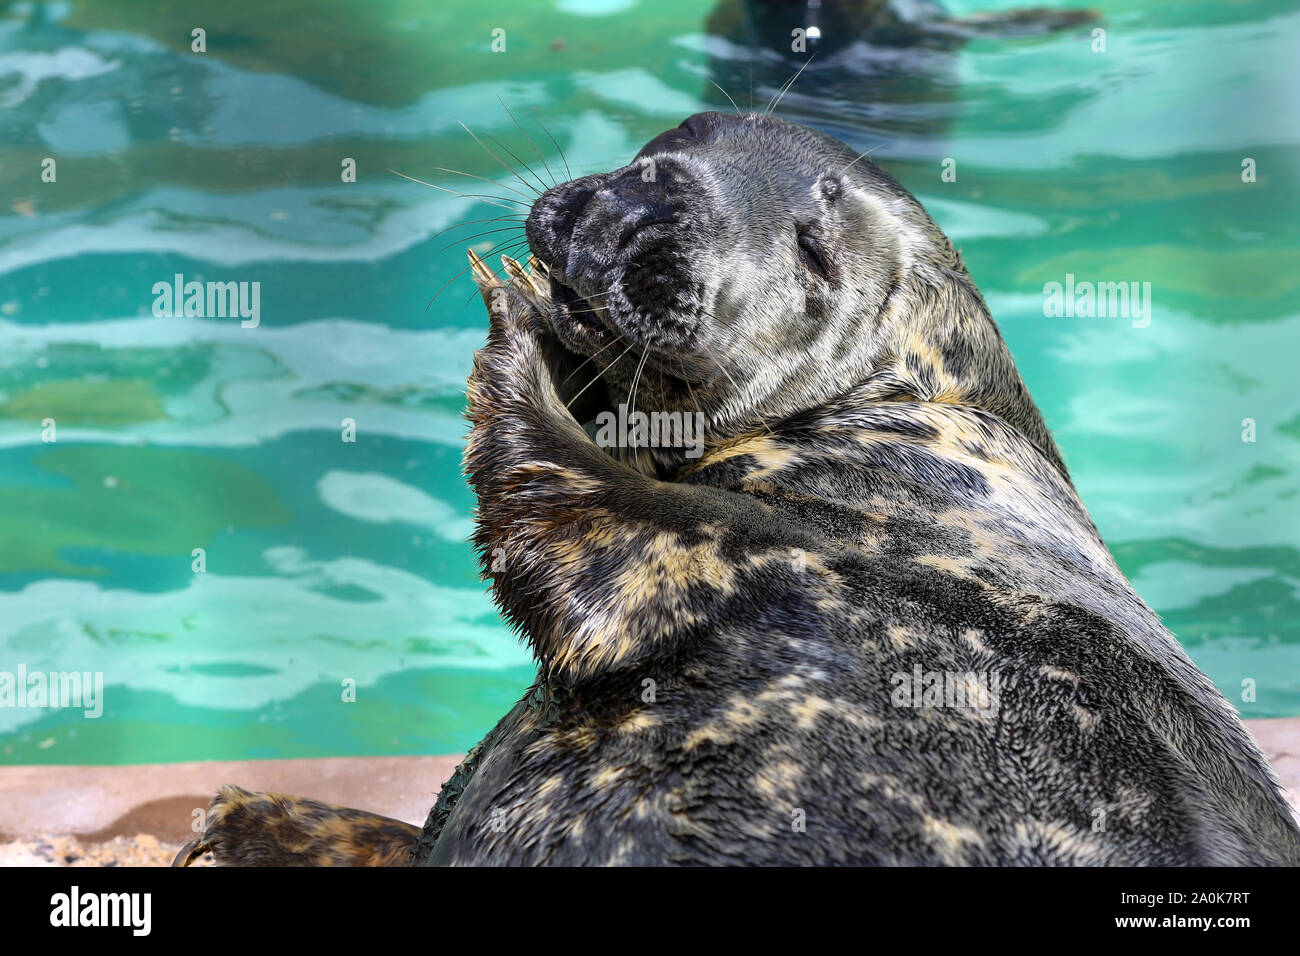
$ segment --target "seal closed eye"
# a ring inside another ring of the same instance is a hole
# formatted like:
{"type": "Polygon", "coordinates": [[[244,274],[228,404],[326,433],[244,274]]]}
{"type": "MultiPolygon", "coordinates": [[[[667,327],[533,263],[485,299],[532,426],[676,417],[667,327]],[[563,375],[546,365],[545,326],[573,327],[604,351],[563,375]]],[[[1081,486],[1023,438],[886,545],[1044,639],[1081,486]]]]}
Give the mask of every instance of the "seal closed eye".
{"type": "Polygon", "coordinates": [[[800,227],[797,232],[797,240],[801,260],[808,269],[824,280],[829,280],[829,273],[823,251],[812,227],[800,227]]]}

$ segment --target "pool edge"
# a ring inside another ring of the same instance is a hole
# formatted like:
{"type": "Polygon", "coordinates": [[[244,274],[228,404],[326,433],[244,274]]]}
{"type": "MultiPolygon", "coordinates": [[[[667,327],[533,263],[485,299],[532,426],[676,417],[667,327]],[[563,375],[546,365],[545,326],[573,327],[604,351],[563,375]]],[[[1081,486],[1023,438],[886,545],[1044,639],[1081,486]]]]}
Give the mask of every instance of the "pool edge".
{"type": "MultiPolygon", "coordinates": [[[[277,790],[374,812],[421,825],[441,785],[452,774],[460,755],[437,756],[343,757],[125,765],[121,766],[29,765],[0,767],[0,843],[71,836],[84,845],[147,834],[166,844],[178,844],[192,836],[191,825],[219,785],[232,782],[253,790],[277,790]]],[[[1250,720],[1244,723],[1262,747],[1286,789],[1287,798],[1300,818],[1300,717],[1250,720]]]]}

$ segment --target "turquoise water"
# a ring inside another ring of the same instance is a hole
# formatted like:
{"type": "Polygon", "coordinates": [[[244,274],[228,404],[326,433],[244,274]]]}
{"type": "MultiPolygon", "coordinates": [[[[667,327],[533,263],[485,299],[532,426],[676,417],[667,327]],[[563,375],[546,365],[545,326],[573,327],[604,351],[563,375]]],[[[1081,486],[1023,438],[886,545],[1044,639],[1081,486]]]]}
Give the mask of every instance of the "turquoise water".
{"type": "MultiPolygon", "coordinates": [[[[531,4],[309,2],[169,4],[97,2],[0,3],[0,671],[102,671],[103,716],[50,708],[0,708],[2,763],[117,763],[215,758],[456,752],[473,744],[529,682],[528,656],[494,615],[465,542],[472,500],[459,473],[464,379],[486,323],[462,270],[466,243],[482,249],[512,232],[472,238],[499,209],[413,183],[388,171],[463,189],[440,165],[491,179],[481,190],[509,198],[516,183],[457,124],[492,135],[522,158],[537,158],[501,104],[517,113],[553,170],[588,172],[623,164],[646,139],[700,109],[731,108],[711,78],[746,106],[752,52],[728,37],[734,4],[576,0],[531,4]],[[154,316],[154,283],[187,280],[260,282],[260,320],[154,316]],[[192,27],[206,28],[207,53],[190,50],[192,27]],[[357,182],[341,181],[343,159],[356,160],[357,182]],[[490,50],[495,27],[506,29],[506,52],[490,50]],[[56,181],[41,181],[44,158],[56,160],[56,181]]],[[[1105,52],[1094,52],[1088,30],[1026,41],[988,38],[922,56],[864,49],[865,79],[810,70],[781,102],[778,115],[818,126],[866,150],[919,197],[961,249],[1066,456],[1082,496],[1121,565],[1199,663],[1247,717],[1300,715],[1300,388],[1300,276],[1297,272],[1300,14],[1292,2],[1104,2],[1105,52]],[[1151,282],[1150,322],[1045,316],[1043,285],[1064,279],[1151,282]],[[1242,182],[1243,159],[1255,160],[1256,182],[1242,182]]],[[[759,57],[753,100],[764,105],[787,68],[759,57]]],[[[1014,6],[973,1],[947,4],[956,13],[1014,6]]]]}

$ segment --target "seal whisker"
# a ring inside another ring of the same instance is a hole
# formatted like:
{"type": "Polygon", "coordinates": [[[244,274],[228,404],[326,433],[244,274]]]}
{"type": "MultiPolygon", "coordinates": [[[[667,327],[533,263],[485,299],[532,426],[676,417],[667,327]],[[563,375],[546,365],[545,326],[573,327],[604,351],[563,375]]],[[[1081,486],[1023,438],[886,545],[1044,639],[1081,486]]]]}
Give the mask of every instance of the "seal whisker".
{"type": "Polygon", "coordinates": [[[884,143],[880,143],[857,156],[854,160],[847,164],[840,170],[841,174],[860,160],[868,156],[872,152],[884,145],[884,143]]]}
{"type": "Polygon", "coordinates": [[[570,180],[574,178],[567,162],[567,158],[555,137],[552,135],[547,127],[534,117],[534,119],[550,139],[555,146],[561,157],[563,163],[565,167],[566,175],[570,180]]]}
{"type": "Polygon", "coordinates": [[[614,345],[626,341],[622,336],[618,336],[589,356],[562,380],[561,385],[565,384],[579,371],[598,356],[614,345]]]}
{"type": "Polygon", "coordinates": [[[584,301],[590,305],[594,303],[600,304],[602,308],[608,309],[608,297],[611,293],[594,293],[589,296],[583,296],[584,301]]]}
{"type": "Polygon", "coordinates": [[[489,230],[485,230],[470,236],[459,237],[439,250],[441,252],[458,245],[466,245],[491,234],[509,231],[514,232],[522,228],[520,225],[512,225],[489,230]]]}
{"type": "Polygon", "coordinates": [[[413,177],[390,168],[386,170],[413,182],[450,193],[463,198],[475,198],[487,204],[497,206],[511,212],[519,212],[519,211],[508,206],[499,205],[503,202],[508,202],[527,207],[532,204],[519,200],[487,194],[467,194],[413,177]]]}
{"type": "MultiPolygon", "coordinates": [[[[571,407],[574,402],[593,384],[602,378],[604,372],[598,372],[587,385],[582,388],[566,405],[566,409],[571,407]]],[[[623,358],[627,353],[633,349],[633,344],[629,344],[627,348],[617,357],[611,362],[609,367],[611,367],[623,358]]]]}
{"type": "Polygon", "coordinates": [[[525,129],[502,99],[498,94],[498,100],[507,113],[533,149],[546,170],[553,186],[558,184],[552,171],[538,148],[525,129]]]}
{"type": "MultiPolygon", "coordinates": [[[[641,360],[635,372],[629,395],[629,421],[633,421],[636,410],[636,396],[642,374],[647,362],[649,349],[643,351],[641,360]]],[[[620,454],[620,460],[632,459],[634,461],[641,456],[642,448],[634,445],[629,441],[624,454],[620,454]]],[[[650,442],[650,436],[646,435],[646,441],[650,442]]],[[[648,443],[644,450],[648,451],[649,447],[648,443]]]]}
{"type": "Polygon", "coordinates": [[[511,167],[495,153],[464,123],[459,122],[463,129],[493,158],[517,179],[520,183],[536,194],[536,190],[515,170],[511,167]]]}
{"type": "Polygon", "coordinates": [[[492,217],[491,218],[466,220],[440,230],[432,234],[430,238],[436,238],[449,232],[465,226],[477,224],[486,224],[507,221],[512,221],[520,224],[521,226],[526,223],[526,219],[522,217],[510,216],[492,217]]]}
{"type": "Polygon", "coordinates": [[[629,415],[635,414],[636,398],[636,391],[639,385],[640,377],[648,359],[648,350],[643,350],[641,359],[635,372],[628,396],[629,410],[629,415]]]}
{"type": "Polygon", "coordinates": [[[722,93],[731,103],[737,114],[741,114],[741,111],[731,96],[727,91],[711,78],[709,78],[709,82],[722,93]]]}
{"type": "Polygon", "coordinates": [[[782,86],[774,97],[774,102],[770,102],[769,106],[765,112],[770,115],[774,112],[780,101],[816,55],[814,52],[808,59],[793,76],[793,77],[782,86]]]}
{"type": "MultiPolygon", "coordinates": [[[[489,134],[483,134],[497,146],[504,151],[527,170],[529,174],[533,176],[541,187],[541,193],[550,188],[541,177],[537,175],[530,165],[516,154],[511,149],[489,134]]],[[[531,183],[529,187],[531,190],[531,183]]]]}
{"type": "Polygon", "coordinates": [[[475,179],[506,189],[529,200],[530,205],[532,200],[531,195],[506,184],[481,176],[445,167],[435,166],[434,169],[440,171],[475,179]]]}

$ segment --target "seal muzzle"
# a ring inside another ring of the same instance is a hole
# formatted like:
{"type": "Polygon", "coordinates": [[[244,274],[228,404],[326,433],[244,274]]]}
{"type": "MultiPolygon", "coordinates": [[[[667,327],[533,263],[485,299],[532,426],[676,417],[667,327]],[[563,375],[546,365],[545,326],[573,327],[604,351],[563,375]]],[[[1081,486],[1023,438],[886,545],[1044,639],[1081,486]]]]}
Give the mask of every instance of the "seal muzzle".
{"type": "MultiPolygon", "coordinates": [[[[704,219],[704,193],[679,163],[640,161],[615,172],[584,177],[547,190],[532,206],[525,229],[533,253],[546,264],[555,283],[556,322],[577,324],[588,338],[598,339],[593,320],[640,346],[661,349],[680,349],[688,346],[698,323],[704,289],[698,278],[699,223],[704,219]]],[[[573,328],[556,328],[563,339],[574,341],[573,328]]]]}

